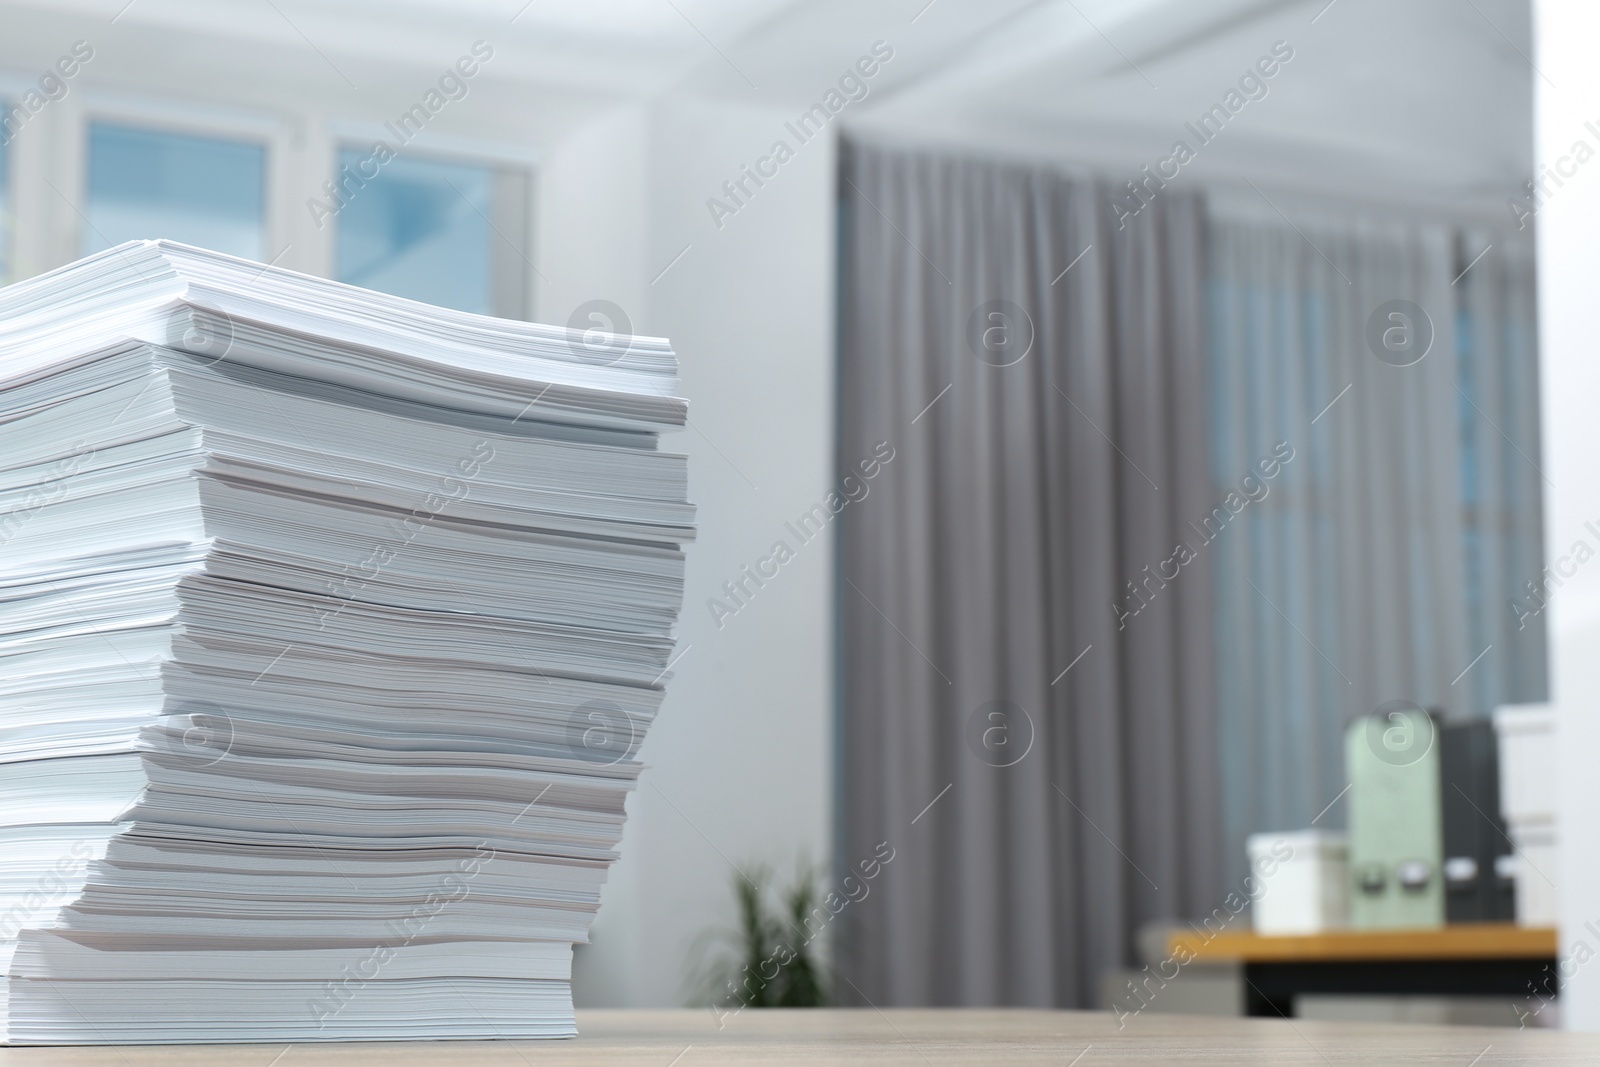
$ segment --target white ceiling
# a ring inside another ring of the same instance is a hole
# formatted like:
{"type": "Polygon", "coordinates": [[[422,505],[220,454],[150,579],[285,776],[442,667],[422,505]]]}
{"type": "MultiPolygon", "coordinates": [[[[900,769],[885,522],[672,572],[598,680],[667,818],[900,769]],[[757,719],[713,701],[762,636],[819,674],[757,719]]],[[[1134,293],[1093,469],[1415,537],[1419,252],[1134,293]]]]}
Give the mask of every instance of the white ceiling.
{"type": "MultiPolygon", "coordinates": [[[[171,44],[192,45],[189,58],[204,61],[203,41],[247,41],[261,48],[262,59],[280,59],[279,52],[298,57],[289,69],[314,81],[363,93],[363,77],[385,67],[446,65],[476,39],[484,39],[513,60],[514,71],[496,70],[498,76],[615,96],[657,91],[713,53],[718,44],[730,46],[791,0],[209,0],[6,0],[0,10],[23,29],[46,24],[58,33],[70,23],[71,31],[112,53],[137,51],[118,45],[160,37],[171,44]]],[[[279,89],[292,94],[298,86],[288,79],[279,89]]],[[[164,47],[149,61],[176,50],[164,47]]]]}
{"type": "Polygon", "coordinates": [[[985,147],[992,151],[1053,158],[1130,172],[1167,154],[1176,139],[1197,143],[1182,127],[1217,102],[1275,41],[1287,41],[1296,54],[1269,83],[1266,98],[1248,104],[1192,166],[1206,180],[1365,196],[1498,207],[1531,172],[1534,69],[1530,66],[1530,16],[1526,0],[1334,0],[1210,0],[1206,3],[1128,3],[1097,18],[1086,1],[1057,0],[1036,7],[942,72],[875,102],[855,124],[881,136],[985,147]]]}
{"type": "Polygon", "coordinates": [[[1192,167],[1210,180],[1502,203],[1531,168],[1531,43],[1527,0],[1267,0],[132,0],[26,0],[0,0],[0,64],[22,73],[83,37],[98,48],[85,80],[148,92],[193,95],[199,87],[226,87],[214,95],[267,110],[297,108],[378,121],[404,109],[476,38],[490,41],[497,53],[478,83],[479,102],[452,119],[465,134],[549,144],[619,102],[675,91],[802,110],[878,39],[890,43],[896,55],[844,119],[859,135],[948,145],[1130,171],[1165,154],[1184,123],[1208,107],[1278,38],[1292,42],[1297,56],[1192,167]]]}

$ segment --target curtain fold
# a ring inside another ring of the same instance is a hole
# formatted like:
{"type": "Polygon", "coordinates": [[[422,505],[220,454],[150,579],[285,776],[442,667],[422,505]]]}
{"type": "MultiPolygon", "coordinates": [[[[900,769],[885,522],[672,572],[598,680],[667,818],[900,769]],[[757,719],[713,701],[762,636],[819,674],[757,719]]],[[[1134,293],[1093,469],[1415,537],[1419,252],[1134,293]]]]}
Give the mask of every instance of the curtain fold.
{"type": "Polygon", "coordinates": [[[895,451],[869,498],[840,515],[840,870],[855,869],[885,841],[895,853],[865,898],[841,913],[836,945],[844,999],[876,1004],[1091,1005],[1101,976],[1131,958],[1134,932],[1146,920],[1206,914],[1220,903],[1222,872],[1209,552],[1175,564],[1175,548],[1214,504],[1205,461],[1204,213],[1199,198],[1169,191],[1118,231],[1106,187],[1059,173],[848,145],[842,158],[838,469],[844,478],[883,441],[895,451]]]}

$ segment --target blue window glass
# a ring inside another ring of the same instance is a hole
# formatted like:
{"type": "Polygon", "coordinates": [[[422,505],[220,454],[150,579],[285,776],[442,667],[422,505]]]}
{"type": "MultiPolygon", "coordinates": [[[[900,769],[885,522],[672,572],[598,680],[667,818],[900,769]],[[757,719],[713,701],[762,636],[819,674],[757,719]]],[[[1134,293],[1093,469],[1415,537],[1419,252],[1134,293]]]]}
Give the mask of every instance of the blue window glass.
{"type": "Polygon", "coordinates": [[[262,144],[95,122],[90,125],[87,216],[81,243],[86,254],[131,240],[167,238],[259,261],[265,259],[264,191],[266,152],[262,144]]]}
{"type": "Polygon", "coordinates": [[[496,246],[503,241],[489,221],[495,216],[496,171],[491,168],[451,162],[405,158],[389,160],[372,178],[364,177],[374,168],[369,151],[348,149],[340,152],[343,206],[337,214],[337,277],[341,281],[442,306],[484,314],[507,313],[496,305],[496,246]]]}

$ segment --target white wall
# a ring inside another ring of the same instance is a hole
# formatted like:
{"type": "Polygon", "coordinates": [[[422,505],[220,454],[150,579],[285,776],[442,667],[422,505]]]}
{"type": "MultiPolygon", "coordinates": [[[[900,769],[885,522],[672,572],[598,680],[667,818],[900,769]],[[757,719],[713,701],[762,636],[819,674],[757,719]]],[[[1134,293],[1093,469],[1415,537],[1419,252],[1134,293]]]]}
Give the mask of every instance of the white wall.
{"type": "Polygon", "coordinates": [[[644,105],[623,105],[591,122],[546,153],[535,173],[534,263],[532,317],[539,321],[565,324],[578,305],[597,298],[618,303],[631,317],[642,314],[646,305],[647,200],[648,114],[644,105]]]}
{"type": "MultiPolygon", "coordinates": [[[[1600,329],[1600,158],[1587,162],[1550,197],[1538,214],[1544,470],[1546,477],[1546,558],[1560,558],[1579,538],[1595,543],[1584,523],[1600,523],[1600,423],[1595,418],[1600,379],[1595,343],[1600,329]]],[[[1555,880],[1562,895],[1562,950],[1569,954],[1580,940],[1599,953],[1600,941],[1585,925],[1600,927],[1600,777],[1596,766],[1600,745],[1600,562],[1589,562],[1563,583],[1550,599],[1551,686],[1562,733],[1560,835],[1563,862],[1555,880]]],[[[1600,138],[1583,124],[1600,118],[1600,68],[1593,63],[1592,48],[1600,36],[1600,12],[1584,0],[1540,0],[1536,10],[1537,63],[1545,78],[1538,81],[1538,162],[1554,165],[1581,138],[1600,151],[1600,138]]],[[[1600,1031],[1600,958],[1578,967],[1562,991],[1563,1022],[1569,1028],[1600,1031]]]]}
{"type": "Polygon", "coordinates": [[[540,265],[551,284],[541,285],[538,318],[562,322],[579,301],[601,296],[626,309],[636,331],[669,336],[679,355],[692,428],[667,444],[689,454],[691,499],[699,506],[700,538],[689,550],[688,589],[675,672],[665,705],[640,754],[650,766],[630,803],[621,861],[611,876],[591,947],[580,950],[575,994],[580,1005],[666,1006],[686,1003],[696,946],[708,931],[732,924],[731,865],[771,864],[787,875],[800,855],[827,860],[832,806],[832,545],[821,538],[807,546],[735,616],[716,624],[706,602],[787,534],[783,527],[825,496],[831,478],[833,418],[833,146],[820,139],[808,144],[719,231],[705,202],[783,134],[784,113],[669,96],[643,114],[607,118],[562,144],[541,170],[540,265]],[[647,126],[648,160],[641,166],[634,131],[647,126]],[[633,197],[645,193],[642,243],[633,197]]]}

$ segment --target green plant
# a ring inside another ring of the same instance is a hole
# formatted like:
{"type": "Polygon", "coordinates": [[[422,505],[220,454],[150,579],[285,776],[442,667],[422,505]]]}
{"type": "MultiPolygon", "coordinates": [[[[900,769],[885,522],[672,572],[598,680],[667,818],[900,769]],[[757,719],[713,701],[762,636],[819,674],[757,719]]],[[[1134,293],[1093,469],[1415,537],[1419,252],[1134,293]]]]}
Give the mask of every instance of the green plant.
{"type": "Polygon", "coordinates": [[[737,917],[734,929],[715,933],[725,950],[707,968],[703,984],[705,996],[716,1005],[746,1007],[819,1007],[827,1004],[827,993],[815,947],[814,930],[805,921],[815,913],[818,902],[817,874],[809,867],[802,864],[792,885],[776,893],[770,888],[771,874],[761,867],[749,874],[736,873],[733,886],[737,917]]]}

